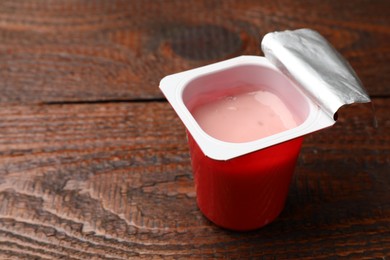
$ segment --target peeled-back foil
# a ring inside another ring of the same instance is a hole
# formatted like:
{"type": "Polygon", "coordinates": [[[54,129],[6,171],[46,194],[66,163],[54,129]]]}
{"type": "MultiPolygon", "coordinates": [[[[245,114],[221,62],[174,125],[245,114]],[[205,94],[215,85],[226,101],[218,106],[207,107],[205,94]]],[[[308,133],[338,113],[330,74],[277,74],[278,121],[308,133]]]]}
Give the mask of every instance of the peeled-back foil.
{"type": "Polygon", "coordinates": [[[354,103],[363,103],[371,101],[360,80],[348,62],[335,49],[326,39],[317,32],[309,29],[298,29],[300,30],[267,33],[260,44],[266,58],[300,87],[315,102],[332,117],[342,105],[354,103]]]}

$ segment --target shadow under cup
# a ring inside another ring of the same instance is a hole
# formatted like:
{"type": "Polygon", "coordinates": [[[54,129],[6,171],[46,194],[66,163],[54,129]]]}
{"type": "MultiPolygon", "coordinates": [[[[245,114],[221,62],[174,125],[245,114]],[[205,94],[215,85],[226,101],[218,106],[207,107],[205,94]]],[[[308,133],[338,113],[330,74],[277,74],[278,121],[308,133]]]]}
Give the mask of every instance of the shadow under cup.
{"type": "MultiPolygon", "coordinates": [[[[205,155],[191,134],[187,131],[197,195],[197,202],[200,209],[206,217],[219,226],[234,230],[250,230],[262,227],[275,219],[283,209],[299,152],[304,137],[299,137],[227,160],[215,160],[205,155]]],[[[206,103],[218,97],[229,95],[240,90],[239,86],[249,86],[251,90],[258,88],[271,92],[279,97],[286,105],[299,125],[305,121],[309,113],[309,105],[301,92],[280,72],[265,66],[251,64],[234,66],[198,76],[187,83],[182,93],[182,98],[185,106],[191,113],[195,107],[206,103]]],[[[241,91],[249,91],[246,87],[241,91]]]]}

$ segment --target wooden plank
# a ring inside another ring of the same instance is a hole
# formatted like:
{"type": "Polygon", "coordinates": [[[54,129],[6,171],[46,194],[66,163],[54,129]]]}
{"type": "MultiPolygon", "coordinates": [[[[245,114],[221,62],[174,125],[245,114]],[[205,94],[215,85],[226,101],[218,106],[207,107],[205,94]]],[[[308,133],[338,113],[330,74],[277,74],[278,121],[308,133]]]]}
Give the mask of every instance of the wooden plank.
{"type": "Polygon", "coordinates": [[[385,258],[390,256],[390,177],[390,119],[388,115],[390,104],[388,99],[375,99],[379,128],[375,129],[371,124],[371,111],[369,106],[362,105],[341,110],[339,122],[333,127],[311,135],[306,138],[298,163],[285,209],[277,220],[265,228],[251,232],[237,233],[218,228],[203,217],[197,207],[184,128],[169,105],[163,102],[49,105],[0,106],[0,256],[18,259],[40,258],[45,259],[62,258],[77,259],[94,258],[117,259],[140,258],[250,258],[281,258],[318,259],[346,256],[352,258],[385,258]]]}
{"type": "Polygon", "coordinates": [[[261,36],[270,31],[308,27],[317,30],[330,40],[335,46],[351,63],[372,95],[379,96],[389,96],[389,89],[384,82],[389,82],[390,30],[388,15],[388,1],[382,0],[371,2],[360,0],[352,2],[335,0],[329,1],[291,1],[287,0],[269,1],[122,1],[69,1],[58,3],[43,1],[6,1],[0,2],[0,103],[42,103],[47,102],[148,99],[163,98],[157,87],[161,78],[166,75],[243,54],[260,55],[259,44],[261,36]]]}

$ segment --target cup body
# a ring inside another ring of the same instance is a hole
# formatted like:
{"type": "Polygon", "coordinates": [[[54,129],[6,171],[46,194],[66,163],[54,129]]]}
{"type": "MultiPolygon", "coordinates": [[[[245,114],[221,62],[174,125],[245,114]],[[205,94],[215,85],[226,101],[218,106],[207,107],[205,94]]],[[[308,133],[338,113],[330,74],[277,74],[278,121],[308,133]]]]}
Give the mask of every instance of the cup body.
{"type": "Polygon", "coordinates": [[[297,158],[299,154],[303,138],[301,137],[254,152],[225,161],[215,160],[208,157],[204,154],[192,136],[188,132],[188,140],[189,144],[197,197],[197,203],[201,211],[206,217],[217,225],[228,229],[242,231],[256,229],[261,227],[273,221],[283,209],[294,170],[297,158]]]}

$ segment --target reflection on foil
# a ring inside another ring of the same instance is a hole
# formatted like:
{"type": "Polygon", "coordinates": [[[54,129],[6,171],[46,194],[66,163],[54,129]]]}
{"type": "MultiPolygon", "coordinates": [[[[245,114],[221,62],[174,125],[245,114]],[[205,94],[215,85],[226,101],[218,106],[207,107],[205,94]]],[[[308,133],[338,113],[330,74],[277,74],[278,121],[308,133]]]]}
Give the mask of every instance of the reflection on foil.
{"type": "Polygon", "coordinates": [[[371,101],[361,82],[350,65],[332,46],[328,41],[317,32],[309,29],[298,29],[300,30],[268,33],[262,40],[261,46],[266,58],[276,66],[301,88],[308,95],[325,111],[332,117],[342,105],[354,103],[365,103],[371,101]]]}

